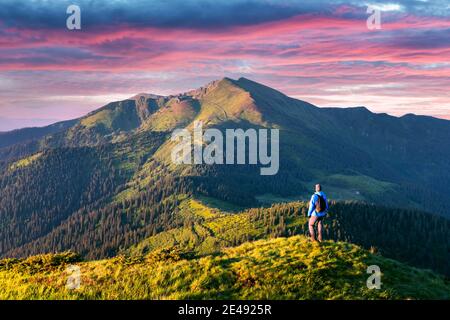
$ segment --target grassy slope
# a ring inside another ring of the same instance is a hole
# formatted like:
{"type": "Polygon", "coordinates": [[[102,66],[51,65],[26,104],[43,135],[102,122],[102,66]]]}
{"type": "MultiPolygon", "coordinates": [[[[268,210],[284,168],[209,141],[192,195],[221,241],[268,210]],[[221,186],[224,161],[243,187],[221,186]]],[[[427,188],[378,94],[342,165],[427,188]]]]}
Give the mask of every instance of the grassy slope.
{"type": "Polygon", "coordinates": [[[232,245],[237,241],[242,242],[246,239],[253,239],[263,237],[263,227],[261,223],[253,221],[248,213],[232,214],[224,213],[216,209],[211,208],[194,199],[187,199],[180,204],[180,214],[185,221],[192,221],[192,225],[187,226],[159,233],[140,242],[126,251],[126,255],[137,256],[159,249],[171,248],[175,246],[185,251],[193,251],[197,254],[201,255],[214,253],[224,247],[232,245]]]}
{"type": "Polygon", "coordinates": [[[189,99],[182,100],[175,98],[173,98],[168,101],[143,124],[141,130],[166,131],[171,131],[179,127],[182,127],[192,121],[196,115],[197,109],[197,105],[196,101],[189,99]]]}
{"type": "MultiPolygon", "coordinates": [[[[315,186],[316,181],[321,181],[323,185],[327,185],[327,195],[330,199],[337,200],[352,200],[369,201],[374,198],[381,197],[388,192],[395,194],[395,190],[396,184],[378,180],[368,176],[358,174],[354,175],[335,174],[331,175],[316,175],[321,178],[304,183],[305,189],[311,189],[311,186],[315,186]]],[[[283,197],[271,194],[264,194],[256,197],[257,200],[264,204],[269,204],[273,203],[297,201],[309,201],[312,192],[306,192],[290,197],[283,197]]]]}
{"type": "Polygon", "coordinates": [[[35,154],[21,159],[9,165],[9,170],[11,170],[13,171],[19,168],[21,168],[26,167],[30,165],[41,156],[42,156],[42,152],[39,152],[35,154]]]}
{"type": "Polygon", "coordinates": [[[174,251],[160,250],[140,258],[128,259],[121,257],[107,260],[75,263],[81,268],[82,284],[78,290],[66,290],[67,275],[66,271],[68,256],[57,256],[51,255],[36,257],[23,261],[1,261],[0,266],[0,299],[228,299],[416,299],[449,299],[450,285],[442,278],[428,271],[419,270],[368,252],[356,246],[346,243],[325,242],[321,245],[311,243],[301,236],[281,238],[246,243],[238,247],[223,249],[219,253],[199,258],[186,258],[174,251]],[[380,266],[382,273],[382,290],[370,290],[366,288],[367,267],[374,264],[380,266]]]}

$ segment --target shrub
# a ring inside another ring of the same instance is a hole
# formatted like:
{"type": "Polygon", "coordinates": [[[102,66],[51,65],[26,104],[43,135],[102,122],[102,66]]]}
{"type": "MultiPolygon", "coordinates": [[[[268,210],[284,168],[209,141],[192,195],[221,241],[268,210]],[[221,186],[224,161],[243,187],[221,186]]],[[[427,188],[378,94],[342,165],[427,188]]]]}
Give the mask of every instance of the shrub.
{"type": "Polygon", "coordinates": [[[76,253],[68,251],[68,252],[59,253],[55,254],[46,254],[34,256],[24,259],[5,259],[0,261],[0,268],[8,270],[13,269],[20,272],[26,272],[32,274],[40,272],[53,270],[58,269],[64,267],[68,264],[70,264],[82,261],[81,256],[76,253]]]}

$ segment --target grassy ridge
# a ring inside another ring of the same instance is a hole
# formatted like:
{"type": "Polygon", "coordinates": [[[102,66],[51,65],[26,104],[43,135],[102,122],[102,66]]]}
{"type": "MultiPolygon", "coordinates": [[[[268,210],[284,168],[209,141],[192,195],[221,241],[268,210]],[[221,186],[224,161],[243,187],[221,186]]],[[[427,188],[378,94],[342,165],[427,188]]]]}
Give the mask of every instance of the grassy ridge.
{"type": "Polygon", "coordinates": [[[287,238],[280,238],[246,243],[237,247],[224,249],[216,254],[198,258],[189,258],[174,250],[158,250],[147,255],[132,259],[121,256],[113,259],[89,262],[75,262],[72,255],[50,255],[35,257],[32,264],[29,260],[4,260],[0,262],[0,299],[449,299],[450,284],[441,277],[431,272],[416,269],[371,253],[357,246],[341,242],[326,242],[321,245],[309,242],[303,235],[287,238]],[[382,272],[382,286],[380,290],[369,290],[366,285],[368,265],[379,265],[382,272]],[[74,290],[66,289],[67,276],[66,267],[70,264],[77,264],[81,270],[81,288],[74,290]]]}
{"type": "MultiPolygon", "coordinates": [[[[324,238],[353,243],[367,249],[375,250],[384,256],[416,267],[430,269],[441,274],[449,276],[449,252],[450,244],[448,234],[450,227],[450,221],[421,212],[379,207],[357,202],[339,202],[332,204],[330,211],[324,223],[324,238]],[[431,235],[423,232],[423,230],[435,230],[431,235]]],[[[294,202],[274,205],[266,208],[254,208],[232,214],[217,207],[212,208],[207,200],[188,197],[178,199],[181,201],[175,218],[183,222],[184,226],[160,232],[137,243],[122,253],[128,256],[140,256],[155,250],[175,247],[180,250],[202,256],[214,253],[225,247],[236,246],[248,241],[294,235],[308,235],[308,229],[306,216],[308,204],[304,202],[294,202]]]]}
{"type": "MultiPolygon", "coordinates": [[[[254,215],[247,211],[236,214],[225,213],[217,209],[207,206],[201,201],[189,198],[180,203],[180,216],[185,222],[185,226],[160,233],[146,239],[126,250],[125,255],[137,256],[142,255],[157,249],[165,249],[175,247],[186,252],[187,251],[200,255],[209,254],[216,252],[222,248],[239,244],[249,240],[259,239],[268,235],[261,220],[255,219],[254,215]]],[[[307,221],[303,218],[299,216],[293,223],[301,225],[307,221]]]]}

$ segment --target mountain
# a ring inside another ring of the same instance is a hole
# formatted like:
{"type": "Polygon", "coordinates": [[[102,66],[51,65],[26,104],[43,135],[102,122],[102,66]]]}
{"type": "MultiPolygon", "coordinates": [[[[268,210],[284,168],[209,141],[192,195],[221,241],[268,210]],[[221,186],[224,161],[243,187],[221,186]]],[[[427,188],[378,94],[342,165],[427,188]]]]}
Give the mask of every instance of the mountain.
{"type": "Polygon", "coordinates": [[[67,129],[74,125],[76,121],[72,120],[70,121],[65,121],[53,124],[45,127],[37,128],[29,128],[19,129],[8,132],[0,132],[0,148],[3,148],[30,140],[34,140],[39,139],[47,135],[56,133],[67,129]]]}
{"type": "Polygon", "coordinates": [[[7,132],[0,132],[0,161],[11,158],[15,158],[28,155],[33,152],[37,151],[39,148],[39,140],[46,136],[67,130],[75,124],[77,120],[70,120],[56,123],[48,126],[19,129],[7,132]]]}
{"type": "MultiPolygon", "coordinates": [[[[9,142],[3,142],[0,154],[0,257],[21,257],[43,253],[74,250],[91,259],[110,257],[143,243],[151,237],[184,227],[195,226],[196,218],[185,216],[184,199],[204,198],[234,212],[241,212],[250,207],[268,206],[272,203],[309,199],[311,186],[318,182],[322,183],[331,200],[356,200],[376,204],[370,211],[379,213],[380,207],[391,206],[401,219],[404,232],[393,229],[387,221],[395,219],[391,214],[379,219],[374,214],[366,216],[367,222],[348,219],[354,223],[336,229],[343,233],[335,239],[354,242],[367,247],[374,242],[384,249],[401,242],[402,257],[386,250],[387,256],[419,266],[442,271],[446,266],[448,247],[448,225],[434,215],[450,217],[450,169],[449,157],[450,121],[410,115],[399,118],[383,114],[375,114],[364,108],[333,109],[323,108],[287,96],[276,90],[244,78],[236,80],[224,78],[199,89],[166,97],[142,93],[124,101],[113,102],[78,119],[41,130],[33,129],[26,136],[22,130],[6,133],[9,142]],[[221,131],[233,128],[276,128],[280,130],[280,168],[275,176],[260,176],[259,165],[174,165],[170,156],[173,144],[169,139],[173,130],[179,128],[192,129],[197,120],[202,120],[205,128],[215,128],[221,131]],[[371,236],[365,238],[355,224],[370,224],[377,232],[364,231],[371,236]],[[409,231],[423,234],[437,234],[428,241],[409,231]],[[418,216],[404,213],[403,210],[422,210],[418,216]],[[424,252],[416,248],[441,248],[424,252]],[[390,241],[378,238],[378,233],[390,241]]],[[[271,228],[260,232],[259,237],[270,236],[271,228]]],[[[232,243],[242,243],[248,236],[244,235],[232,243]]],[[[295,234],[304,231],[300,228],[289,231],[295,234]]]]}
{"type": "MultiPolygon", "coordinates": [[[[259,177],[257,168],[238,166],[177,167],[177,175],[196,176],[199,185],[209,185],[214,184],[214,188],[206,187],[208,195],[244,205],[256,205],[255,199],[270,200],[273,196],[285,198],[294,197],[305,200],[313,183],[322,180],[334,198],[346,199],[351,198],[392,205],[414,207],[447,215],[450,211],[447,201],[430,201],[430,199],[448,199],[449,162],[450,150],[446,142],[450,136],[450,122],[429,117],[406,116],[401,118],[380,114],[374,114],[365,108],[334,109],[318,108],[308,103],[288,97],[277,91],[246,79],[233,80],[225,78],[202,89],[182,95],[180,99],[193,97],[199,104],[199,111],[193,120],[203,120],[205,128],[212,127],[223,130],[227,128],[280,128],[280,171],[275,177],[259,177]]],[[[173,144],[167,143],[155,154],[156,161],[169,164],[173,144]]],[[[192,128],[192,121],[186,126],[192,128]]]]}

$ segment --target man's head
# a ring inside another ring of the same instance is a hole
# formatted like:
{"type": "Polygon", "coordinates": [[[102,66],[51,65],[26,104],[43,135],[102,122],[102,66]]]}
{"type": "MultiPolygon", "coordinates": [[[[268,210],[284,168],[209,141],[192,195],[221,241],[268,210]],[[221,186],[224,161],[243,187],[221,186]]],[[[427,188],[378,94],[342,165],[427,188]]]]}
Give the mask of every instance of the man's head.
{"type": "Polygon", "coordinates": [[[316,192],[320,192],[322,189],[321,185],[320,184],[316,184],[315,186],[315,190],[316,192]]]}

